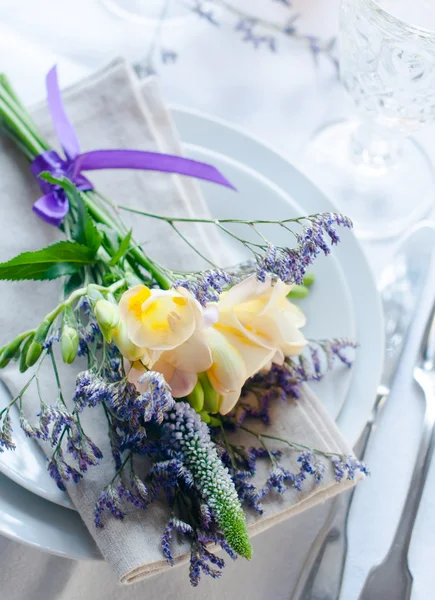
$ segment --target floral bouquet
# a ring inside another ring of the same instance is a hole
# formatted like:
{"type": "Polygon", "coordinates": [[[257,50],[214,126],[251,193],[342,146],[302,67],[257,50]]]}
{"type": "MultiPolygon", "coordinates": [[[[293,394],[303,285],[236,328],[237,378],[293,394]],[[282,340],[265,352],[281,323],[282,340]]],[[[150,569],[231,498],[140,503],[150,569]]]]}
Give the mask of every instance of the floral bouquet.
{"type": "Polygon", "coordinates": [[[0,450],[15,449],[10,412],[18,407],[21,427],[27,435],[53,447],[47,468],[61,490],[70,482],[80,482],[90,467],[97,468],[103,454],[86,430],[84,411],[101,410],[114,461],[114,475],[102,490],[95,507],[95,527],[104,528],[105,518],[125,519],[130,504],[145,511],[153,502],[166,502],[170,516],[161,539],[161,552],[170,564],[174,562],[171,544],[176,533],[184,537],[191,547],[190,580],[196,586],[202,572],[217,578],[225,562],[211,550],[217,544],[233,558],[253,556],[243,507],[262,513],[262,500],[273,491],[283,494],[289,486],[301,491],[305,479],[321,482],[326,463],[332,464],[337,481],[353,478],[366,468],[354,458],[319,450],[256,429],[255,420],[268,424],[271,404],[298,398],[302,382],[321,379],[337,360],[349,367],[354,343],[346,339],[307,341],[301,332],[306,318],[296,302],[308,293],[314,279],[307,271],[319,253],[327,254],[339,241],[336,226],[351,227],[350,219],[331,212],[282,220],[198,219],[156,214],[119,205],[99,195],[82,171],[105,168],[151,169],[192,176],[232,187],[215,168],[180,157],[135,151],[103,150],[80,154],[78,143],[64,110],[54,69],[48,76],[48,99],[55,127],[66,155],[62,159],[43,139],[4,75],[0,77],[0,124],[27,158],[44,194],[33,206],[37,215],[63,232],[65,239],[41,249],[22,253],[0,264],[0,280],[61,280],[62,297],[33,329],[22,332],[0,349],[0,369],[16,360],[21,373],[31,373],[23,388],[0,413],[0,450]],[[205,271],[175,271],[156,261],[134,237],[120,216],[125,210],[164,222],[208,265],[205,271]],[[205,223],[238,242],[251,257],[244,263],[224,270],[203,254],[179,228],[182,222],[205,223]],[[41,367],[50,365],[57,390],[57,403],[51,404],[44,399],[40,385],[41,367]],[[41,403],[37,422],[30,423],[23,409],[24,394],[32,386],[41,403]],[[73,399],[65,396],[59,360],[76,370],[76,384],[73,399]],[[292,473],[280,463],[281,450],[268,446],[272,440],[296,452],[298,470],[292,473]],[[263,224],[288,231],[289,246],[275,246],[264,236],[263,224]],[[264,486],[256,487],[252,481],[259,460],[271,466],[264,486]],[[243,446],[236,441],[241,430],[252,437],[254,446],[243,446]]]}

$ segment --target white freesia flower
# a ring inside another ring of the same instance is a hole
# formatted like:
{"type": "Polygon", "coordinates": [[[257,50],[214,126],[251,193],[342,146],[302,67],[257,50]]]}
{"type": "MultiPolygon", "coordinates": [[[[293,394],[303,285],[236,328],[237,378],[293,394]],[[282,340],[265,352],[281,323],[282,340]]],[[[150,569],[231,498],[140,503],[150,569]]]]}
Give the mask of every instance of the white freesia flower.
{"type": "Polygon", "coordinates": [[[183,289],[166,291],[149,289],[145,286],[136,286],[122,295],[119,307],[121,320],[113,335],[121,352],[133,364],[128,373],[129,380],[139,386],[137,380],[146,368],[162,373],[170,387],[175,398],[187,396],[195,387],[198,373],[206,372],[212,386],[220,396],[219,412],[227,414],[238,401],[243,386],[247,379],[273,362],[282,363],[285,357],[299,354],[306,343],[305,339],[299,330],[306,322],[302,312],[286,298],[291,287],[279,281],[273,285],[270,279],[260,283],[253,275],[221,295],[219,302],[203,309],[190,293],[183,289]]]}
{"type": "Polygon", "coordinates": [[[286,297],[293,287],[279,280],[273,285],[269,276],[264,283],[260,281],[253,275],[222,294],[218,304],[219,312],[218,327],[235,327],[242,330],[246,336],[262,346],[277,350],[277,362],[281,351],[284,356],[291,356],[300,354],[307,342],[299,330],[306,324],[306,319],[302,311],[286,297]]]}
{"type": "Polygon", "coordinates": [[[262,283],[253,275],[221,295],[218,305],[219,319],[211,329],[206,331],[206,336],[212,352],[213,364],[208,373],[210,381],[215,389],[222,397],[220,405],[220,414],[227,414],[237,402],[245,381],[272,362],[281,364],[285,357],[300,354],[307,341],[299,330],[305,323],[305,318],[301,310],[291,303],[286,297],[292,287],[278,280],[273,286],[270,278],[262,283]]]}
{"type": "MultiPolygon", "coordinates": [[[[211,352],[204,335],[205,328],[217,321],[218,313],[215,304],[203,309],[190,293],[182,288],[176,291],[151,290],[145,286],[136,286],[122,296],[119,306],[122,322],[125,326],[130,346],[125,339],[118,347],[123,355],[135,364],[129,371],[129,380],[136,384],[139,376],[147,368],[162,373],[171,388],[172,394],[175,398],[183,397],[189,394],[196,385],[198,372],[206,371],[212,364],[211,352]]],[[[115,341],[122,336],[115,332],[115,341]]]]}
{"type": "Polygon", "coordinates": [[[169,290],[151,289],[143,285],[138,285],[130,289],[123,294],[119,303],[119,309],[120,315],[126,326],[128,336],[132,342],[138,346],[153,350],[170,350],[179,346],[192,336],[195,330],[204,326],[204,316],[200,305],[190,293],[182,288],[178,290],[169,290]]]}

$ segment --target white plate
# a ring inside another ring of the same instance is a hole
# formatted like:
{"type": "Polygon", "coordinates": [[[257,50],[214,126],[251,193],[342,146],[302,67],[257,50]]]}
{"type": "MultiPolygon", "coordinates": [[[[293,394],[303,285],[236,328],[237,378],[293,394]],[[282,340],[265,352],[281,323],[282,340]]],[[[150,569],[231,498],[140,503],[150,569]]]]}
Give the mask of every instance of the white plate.
{"type": "MultiPolygon", "coordinates": [[[[303,307],[309,318],[306,335],[315,338],[343,336],[356,337],[361,345],[356,364],[352,371],[343,368],[319,384],[316,391],[325,403],[331,415],[336,418],[347,440],[353,443],[364,425],[374,399],[381,369],[383,340],[381,309],[372,276],[363,254],[354,236],[346,231],[342,234],[343,242],[328,259],[319,258],[314,270],[317,276],[313,290],[303,307]]],[[[212,162],[238,187],[238,194],[211,184],[203,184],[204,193],[213,215],[221,217],[242,217],[246,215],[274,219],[335,210],[329,200],[301,173],[287,161],[262,143],[229,125],[202,115],[178,108],[173,111],[176,124],[189,155],[200,160],[212,162]]],[[[65,496],[54,487],[46,472],[46,462],[41,452],[35,451],[33,443],[25,438],[13,461],[3,454],[0,469],[22,486],[32,490],[34,495],[0,475],[0,533],[48,551],[70,557],[94,559],[99,556],[94,543],[77,514],[60,506],[53,506],[53,502],[65,505],[65,496]],[[35,493],[47,499],[35,498],[35,493]]]]}

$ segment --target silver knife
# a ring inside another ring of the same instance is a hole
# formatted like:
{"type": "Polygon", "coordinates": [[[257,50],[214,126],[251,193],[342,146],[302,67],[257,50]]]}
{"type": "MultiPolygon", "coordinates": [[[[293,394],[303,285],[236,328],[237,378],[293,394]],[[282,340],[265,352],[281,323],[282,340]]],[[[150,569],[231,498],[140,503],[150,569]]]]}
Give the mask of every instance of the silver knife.
{"type": "MultiPolygon", "coordinates": [[[[393,260],[380,279],[379,286],[383,304],[385,333],[384,368],[371,414],[354,448],[355,455],[362,460],[379,413],[388,396],[404,348],[407,335],[414,317],[419,298],[424,285],[431,261],[435,244],[435,228],[432,224],[425,222],[415,226],[399,244],[393,260]]],[[[347,538],[347,522],[355,488],[338,496],[333,501],[327,521],[313,544],[292,596],[290,600],[339,600],[343,580],[348,543],[347,538]]]]}

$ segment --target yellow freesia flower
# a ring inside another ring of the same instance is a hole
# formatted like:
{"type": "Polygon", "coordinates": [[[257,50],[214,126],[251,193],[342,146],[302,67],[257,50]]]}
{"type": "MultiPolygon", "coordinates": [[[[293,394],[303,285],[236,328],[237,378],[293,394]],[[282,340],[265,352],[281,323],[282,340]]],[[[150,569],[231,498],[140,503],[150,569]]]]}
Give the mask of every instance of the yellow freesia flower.
{"type": "Polygon", "coordinates": [[[218,313],[215,305],[203,309],[190,293],[182,288],[176,291],[151,290],[145,286],[136,286],[124,293],[119,304],[121,320],[114,333],[114,338],[122,354],[133,364],[133,368],[129,368],[129,380],[136,384],[138,378],[145,368],[162,373],[171,388],[172,395],[176,398],[187,396],[196,385],[198,373],[208,370],[212,363],[211,352],[203,332],[206,328],[217,320],[218,313]],[[123,336],[125,326],[126,337],[123,336]]]}
{"type": "Polygon", "coordinates": [[[151,289],[143,285],[138,285],[130,289],[123,294],[119,303],[119,311],[121,319],[125,323],[129,339],[138,346],[153,350],[170,350],[179,346],[192,336],[195,330],[203,327],[203,314],[200,306],[191,293],[182,288],[178,290],[169,290],[151,289]]]}
{"type": "Polygon", "coordinates": [[[192,392],[198,380],[198,373],[205,371],[212,366],[212,355],[203,332],[197,330],[191,337],[179,346],[171,350],[165,351],[145,351],[140,361],[131,361],[133,365],[127,365],[126,369],[128,380],[140,390],[139,378],[146,368],[161,373],[170,387],[173,398],[180,398],[186,396],[192,392]]]}
{"type": "Polygon", "coordinates": [[[273,286],[271,279],[261,282],[253,275],[222,294],[217,304],[211,304],[204,310],[189,292],[181,288],[175,291],[151,290],[145,286],[137,286],[124,293],[119,304],[120,321],[113,334],[114,339],[123,355],[130,361],[128,365],[128,379],[139,387],[138,379],[145,369],[151,369],[162,373],[170,387],[175,398],[184,397],[191,393],[197,382],[199,373],[206,373],[211,385],[219,395],[219,411],[222,415],[230,412],[238,400],[246,380],[273,362],[281,364],[285,357],[300,354],[307,341],[299,330],[305,323],[305,318],[301,310],[286,298],[291,287],[278,280],[273,286]]]}

